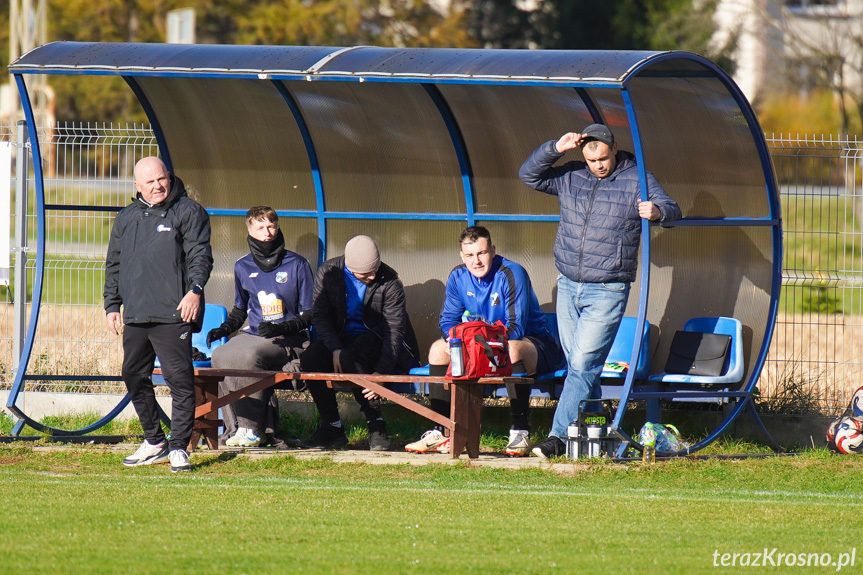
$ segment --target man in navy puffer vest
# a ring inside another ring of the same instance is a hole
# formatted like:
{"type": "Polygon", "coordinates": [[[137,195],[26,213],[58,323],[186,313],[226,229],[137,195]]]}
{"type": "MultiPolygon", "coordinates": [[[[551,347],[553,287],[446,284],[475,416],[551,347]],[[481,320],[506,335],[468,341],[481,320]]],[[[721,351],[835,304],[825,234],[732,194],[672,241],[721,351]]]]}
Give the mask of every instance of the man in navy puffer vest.
{"type": "Polygon", "coordinates": [[[681,217],[680,209],[651,174],[647,173],[647,201],[641,201],[639,171],[632,153],[619,151],[613,135],[605,125],[592,124],[579,133],[567,133],[558,140],[544,143],[525,161],[520,170],[520,178],[533,189],[559,197],[560,221],[554,248],[555,262],[561,275],[558,281],[557,314],[561,343],[567,358],[568,373],[548,438],[533,449],[535,455],[546,458],[563,455],[565,451],[564,437],[569,423],[577,419],[579,403],[585,399],[598,398],[600,393],[600,374],[625,310],[631,282],[635,279],[642,218],[662,222],[674,221],[681,217]],[[566,152],[580,147],[585,161],[553,166],[566,152]]]}

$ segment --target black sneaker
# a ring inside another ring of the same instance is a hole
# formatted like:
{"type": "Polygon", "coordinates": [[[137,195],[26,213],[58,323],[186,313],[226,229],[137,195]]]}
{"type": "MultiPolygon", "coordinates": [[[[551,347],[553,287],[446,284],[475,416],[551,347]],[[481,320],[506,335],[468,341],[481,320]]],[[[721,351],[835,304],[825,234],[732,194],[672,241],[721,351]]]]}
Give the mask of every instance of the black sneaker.
{"type": "Polygon", "coordinates": [[[532,449],[532,453],[537,456],[544,459],[551,459],[549,458],[564,456],[566,452],[566,447],[564,442],[559,438],[555,436],[549,436],[548,438],[538,444],[532,449]]]}
{"type": "Polygon", "coordinates": [[[319,428],[307,439],[299,443],[301,447],[307,449],[333,449],[345,446],[349,442],[342,427],[337,427],[325,422],[320,424],[319,428]]]}
{"type": "Polygon", "coordinates": [[[282,439],[272,434],[264,434],[262,437],[262,441],[261,445],[276,450],[287,450],[291,447],[282,439]]]}
{"type": "Polygon", "coordinates": [[[391,441],[387,434],[385,421],[374,421],[368,424],[368,438],[370,451],[392,451],[392,446],[391,441]]]}

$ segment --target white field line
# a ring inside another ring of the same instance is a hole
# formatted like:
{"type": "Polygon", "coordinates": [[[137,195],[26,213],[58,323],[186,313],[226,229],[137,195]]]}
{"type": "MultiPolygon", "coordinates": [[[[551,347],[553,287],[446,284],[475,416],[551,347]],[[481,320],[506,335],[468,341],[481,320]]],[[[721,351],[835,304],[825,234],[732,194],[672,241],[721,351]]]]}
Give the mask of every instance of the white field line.
{"type": "MultiPolygon", "coordinates": [[[[353,485],[335,485],[318,483],[313,479],[304,480],[291,478],[237,476],[237,483],[225,483],[223,477],[207,477],[184,474],[175,476],[146,478],[131,473],[125,478],[109,475],[80,475],[37,472],[25,472],[31,477],[46,485],[82,485],[91,486],[126,485],[130,479],[140,486],[142,479],[152,487],[187,488],[197,488],[205,484],[209,488],[232,488],[253,489],[285,487],[298,490],[361,491],[373,490],[383,492],[426,493],[432,488],[454,494],[481,495],[499,495],[504,487],[514,494],[529,496],[606,497],[610,499],[640,499],[665,501],[747,503],[842,505],[863,506],[863,494],[832,493],[808,491],[800,492],[777,490],[717,489],[706,491],[702,490],[679,490],[656,493],[647,488],[631,488],[613,495],[603,491],[578,490],[548,486],[484,484],[476,487],[449,489],[433,482],[365,483],[353,485]]],[[[20,475],[0,477],[0,485],[18,483],[23,479],[20,475]]]]}

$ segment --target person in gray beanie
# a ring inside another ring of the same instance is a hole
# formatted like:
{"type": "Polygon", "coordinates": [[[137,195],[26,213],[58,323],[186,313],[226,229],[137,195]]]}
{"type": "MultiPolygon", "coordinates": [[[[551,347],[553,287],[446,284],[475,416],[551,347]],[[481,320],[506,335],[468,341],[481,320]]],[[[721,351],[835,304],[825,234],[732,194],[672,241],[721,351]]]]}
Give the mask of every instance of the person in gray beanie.
{"type": "MultiPolygon", "coordinates": [[[[360,234],[347,242],[344,255],[325,261],[316,273],[312,319],[317,338],[300,356],[301,371],[306,372],[325,372],[371,374],[405,374],[418,365],[419,352],[416,338],[407,313],[404,289],[396,271],[381,261],[378,247],[372,238],[360,234]]],[[[339,416],[335,392],[322,381],[309,381],[307,386],[321,417],[321,424],[311,437],[301,442],[301,447],[328,449],[341,447],[349,443],[339,416]]],[[[390,451],[391,444],[381,412],[379,399],[366,397],[361,389],[354,389],[353,394],[367,420],[369,444],[371,451],[390,451]]]]}

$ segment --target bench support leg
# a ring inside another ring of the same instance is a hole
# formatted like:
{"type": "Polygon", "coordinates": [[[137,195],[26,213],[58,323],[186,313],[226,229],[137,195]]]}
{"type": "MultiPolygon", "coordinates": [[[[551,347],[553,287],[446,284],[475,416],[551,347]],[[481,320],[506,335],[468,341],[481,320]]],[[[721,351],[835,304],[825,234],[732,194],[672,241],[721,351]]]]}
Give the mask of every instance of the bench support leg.
{"type": "MultiPolygon", "coordinates": [[[[188,447],[189,452],[193,451],[197,446],[199,439],[203,435],[206,440],[209,449],[214,450],[218,450],[218,428],[222,425],[222,421],[218,417],[218,410],[214,410],[194,420],[193,432],[188,447]]],[[[195,385],[195,393],[196,405],[200,406],[206,403],[214,401],[218,399],[218,381],[211,378],[201,379],[196,378],[195,385]]]]}
{"type": "Polygon", "coordinates": [[[474,459],[479,458],[479,445],[481,426],[483,386],[475,383],[451,383],[450,387],[451,393],[451,418],[453,422],[450,457],[456,459],[460,457],[462,451],[466,449],[469,458],[474,459]]]}

